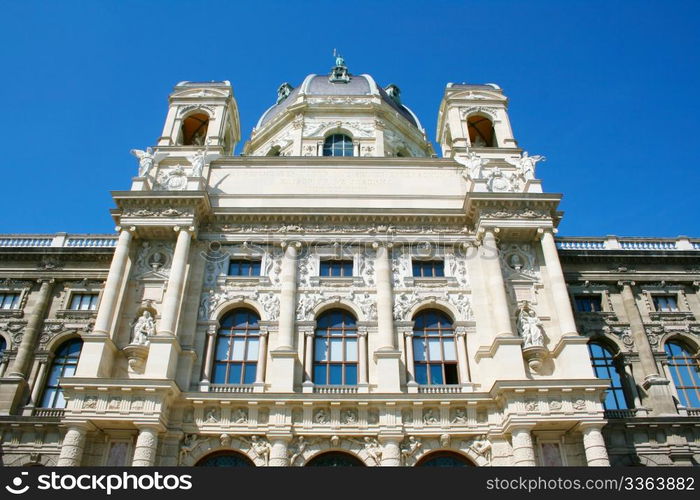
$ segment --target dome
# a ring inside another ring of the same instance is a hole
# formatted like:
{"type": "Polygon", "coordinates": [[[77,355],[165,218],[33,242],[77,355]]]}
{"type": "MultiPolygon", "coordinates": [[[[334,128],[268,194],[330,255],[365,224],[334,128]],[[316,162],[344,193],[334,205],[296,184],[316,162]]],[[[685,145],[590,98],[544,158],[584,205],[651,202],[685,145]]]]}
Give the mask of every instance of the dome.
{"type": "MultiPolygon", "coordinates": [[[[347,74],[346,80],[333,80],[334,73],[326,75],[309,74],[300,85],[292,90],[262,115],[255,128],[258,129],[271,121],[286,110],[290,105],[294,104],[299,96],[378,96],[412,125],[422,131],[424,131],[416,115],[407,107],[402,104],[398,96],[400,91],[394,84],[390,85],[386,88],[392,88],[394,96],[389,95],[386,90],[378,86],[372,76],[366,74],[354,75],[347,74]]],[[[281,89],[288,84],[282,84],[281,89]]]]}

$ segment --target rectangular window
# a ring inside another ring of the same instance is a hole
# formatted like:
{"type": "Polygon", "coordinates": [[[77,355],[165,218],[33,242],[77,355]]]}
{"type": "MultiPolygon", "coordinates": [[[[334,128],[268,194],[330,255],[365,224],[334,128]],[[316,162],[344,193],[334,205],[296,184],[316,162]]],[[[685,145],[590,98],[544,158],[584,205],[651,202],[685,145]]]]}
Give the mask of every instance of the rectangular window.
{"type": "Polygon", "coordinates": [[[654,295],[653,300],[654,306],[656,311],[661,312],[678,312],[679,310],[677,304],[677,297],[674,295],[654,295]]]}
{"type": "Polygon", "coordinates": [[[249,260],[240,259],[236,260],[230,260],[229,263],[228,276],[238,276],[247,277],[260,276],[261,263],[260,260],[249,260]]]}
{"type": "Polygon", "coordinates": [[[0,292],[0,309],[4,310],[13,309],[18,309],[20,301],[20,294],[18,293],[0,292]]]}
{"type": "Polygon", "coordinates": [[[95,310],[97,306],[98,294],[94,293],[74,293],[72,295],[70,307],[71,310],[79,310],[84,311],[95,310]]]}
{"type": "Polygon", "coordinates": [[[575,301],[576,311],[581,312],[598,312],[602,311],[602,301],[600,295],[583,295],[579,296],[575,296],[574,299],[575,301]]]}
{"type": "Polygon", "coordinates": [[[444,277],[444,261],[440,260],[421,260],[413,262],[413,277],[444,277]]]}
{"type": "Polygon", "coordinates": [[[353,274],[353,260],[322,260],[320,263],[320,276],[335,277],[351,277],[353,274]]]}

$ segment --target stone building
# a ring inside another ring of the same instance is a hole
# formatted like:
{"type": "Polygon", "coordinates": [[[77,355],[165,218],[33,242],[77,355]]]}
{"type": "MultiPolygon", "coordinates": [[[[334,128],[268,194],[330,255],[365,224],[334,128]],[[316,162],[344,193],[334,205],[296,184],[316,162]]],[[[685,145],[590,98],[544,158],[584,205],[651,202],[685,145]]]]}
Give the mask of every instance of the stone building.
{"type": "Polygon", "coordinates": [[[328,75],[309,75],[296,87],[284,82],[237,157],[232,153],[240,137],[238,110],[230,83],[179,82],[171,94],[162,134],[151,148],[131,151],[139,159],[130,190],[113,192],[115,235],[0,235],[0,446],[3,465],[178,465],[267,466],[348,465],[691,465],[700,461],[700,413],[697,352],[700,332],[700,239],[556,238],[561,195],[544,191],[534,169],[542,158],[519,149],[509,122],[506,97],[497,85],[447,84],[439,109],[436,156],[417,117],[404,103],[397,85],[380,86],[370,75],[352,75],[340,57],[328,75]]]}

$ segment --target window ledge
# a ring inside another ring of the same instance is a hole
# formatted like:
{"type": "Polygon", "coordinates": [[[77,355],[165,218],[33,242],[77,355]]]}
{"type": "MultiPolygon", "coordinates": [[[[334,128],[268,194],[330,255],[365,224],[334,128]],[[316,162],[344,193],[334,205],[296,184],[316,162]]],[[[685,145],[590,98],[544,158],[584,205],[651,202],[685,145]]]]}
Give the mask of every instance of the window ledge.
{"type": "Polygon", "coordinates": [[[662,320],[667,321],[673,321],[692,320],[696,319],[692,313],[684,311],[671,311],[667,312],[663,311],[656,311],[649,314],[651,321],[658,321],[662,320]]]}
{"type": "Polygon", "coordinates": [[[0,318],[21,318],[25,315],[22,309],[0,309],[0,318]]]}
{"type": "Polygon", "coordinates": [[[60,310],[56,312],[56,318],[75,319],[88,319],[96,316],[97,312],[97,309],[92,310],[60,310]]]}
{"type": "Polygon", "coordinates": [[[423,287],[434,288],[452,286],[452,287],[457,286],[457,282],[456,278],[450,277],[407,277],[404,281],[406,287],[410,287],[417,286],[423,287]]]}
{"type": "Polygon", "coordinates": [[[217,284],[221,286],[222,285],[227,285],[270,286],[271,282],[267,276],[232,276],[224,275],[217,278],[217,284]]]}
{"type": "Polygon", "coordinates": [[[337,276],[322,276],[310,279],[310,284],[313,286],[334,286],[347,287],[355,285],[354,276],[345,276],[341,277],[337,276]]]}

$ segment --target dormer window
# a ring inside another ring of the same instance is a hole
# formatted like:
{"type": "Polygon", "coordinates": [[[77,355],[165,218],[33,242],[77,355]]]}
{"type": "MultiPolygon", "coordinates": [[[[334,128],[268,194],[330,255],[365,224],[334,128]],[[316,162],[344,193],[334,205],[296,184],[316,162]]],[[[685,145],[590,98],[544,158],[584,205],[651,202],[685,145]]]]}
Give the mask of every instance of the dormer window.
{"type": "Polygon", "coordinates": [[[353,156],[354,150],[352,140],[349,136],[342,134],[334,134],[327,137],[324,142],[323,149],[323,156],[341,156],[346,157],[353,156]]]}

